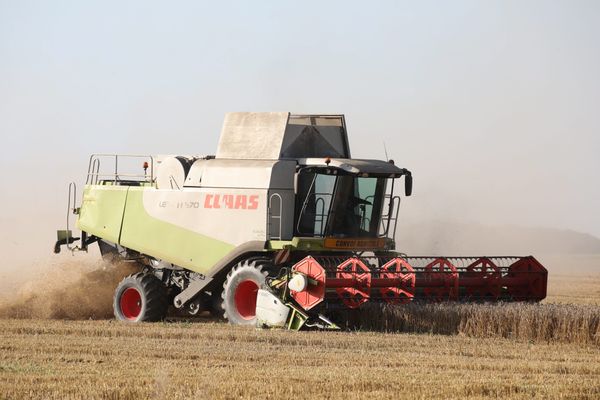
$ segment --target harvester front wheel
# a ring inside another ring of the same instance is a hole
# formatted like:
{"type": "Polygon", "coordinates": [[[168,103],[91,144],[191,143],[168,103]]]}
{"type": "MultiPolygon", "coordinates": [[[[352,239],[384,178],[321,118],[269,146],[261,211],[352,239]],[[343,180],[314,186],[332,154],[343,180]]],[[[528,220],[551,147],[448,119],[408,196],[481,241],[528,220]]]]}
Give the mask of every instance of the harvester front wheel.
{"type": "Polygon", "coordinates": [[[152,274],[142,273],[137,273],[124,278],[119,284],[116,289],[113,301],[114,314],[117,320],[128,322],[153,322],[163,320],[166,316],[168,305],[168,297],[166,290],[161,281],[152,274]]]}
{"type": "Polygon", "coordinates": [[[224,311],[224,316],[231,324],[240,325],[252,325],[256,323],[256,305],[258,290],[264,283],[267,272],[263,270],[264,265],[257,261],[250,261],[246,260],[237,264],[229,273],[223,285],[222,298],[222,307],[224,311]]]}

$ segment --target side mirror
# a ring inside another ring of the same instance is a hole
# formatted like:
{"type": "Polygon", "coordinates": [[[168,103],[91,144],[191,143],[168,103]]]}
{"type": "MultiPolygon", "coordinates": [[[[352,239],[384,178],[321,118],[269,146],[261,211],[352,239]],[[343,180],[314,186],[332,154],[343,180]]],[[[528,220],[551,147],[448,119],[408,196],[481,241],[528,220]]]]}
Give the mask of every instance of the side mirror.
{"type": "Polygon", "coordinates": [[[411,196],[412,192],[413,182],[412,176],[410,172],[408,172],[405,176],[405,195],[407,196],[411,196]]]}

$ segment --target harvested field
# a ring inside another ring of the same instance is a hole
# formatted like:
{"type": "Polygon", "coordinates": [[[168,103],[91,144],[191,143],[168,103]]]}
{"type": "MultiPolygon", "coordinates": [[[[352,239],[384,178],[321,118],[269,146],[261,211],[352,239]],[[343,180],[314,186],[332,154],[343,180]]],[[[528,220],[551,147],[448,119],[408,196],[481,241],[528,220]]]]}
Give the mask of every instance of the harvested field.
{"type": "Polygon", "coordinates": [[[594,274],[569,274],[558,270],[556,274],[549,275],[548,290],[548,295],[544,302],[545,303],[580,304],[591,304],[600,306],[600,264],[598,267],[599,272],[594,274]]]}
{"type": "Polygon", "coordinates": [[[600,397],[600,308],[595,290],[600,289],[600,280],[594,267],[571,275],[566,270],[550,271],[549,299],[542,304],[436,304],[395,307],[372,305],[349,319],[360,331],[338,332],[298,332],[246,329],[204,319],[152,324],[128,325],[111,320],[111,299],[114,286],[127,270],[114,271],[111,266],[99,263],[82,269],[81,265],[60,266],[30,282],[0,308],[0,397],[0,399],[106,398],[117,399],[157,398],[407,398],[486,398],[529,399],[572,398],[595,399],[600,397]],[[60,279],[62,268],[82,272],[67,281],[60,279]],[[550,304],[557,299],[572,304],[550,304]]]}
{"type": "Polygon", "coordinates": [[[540,257],[539,260],[549,269],[548,286],[548,295],[543,303],[586,304],[591,304],[600,305],[600,255],[577,255],[561,256],[556,255],[540,257]]]}
{"type": "Polygon", "coordinates": [[[128,399],[141,398],[328,398],[332,399],[393,398],[481,398],[530,399],[571,398],[594,399],[600,397],[600,347],[579,344],[542,344],[502,339],[485,339],[446,335],[269,331],[235,327],[220,323],[175,323],[130,325],[108,321],[72,321],[0,320],[1,349],[0,366],[0,392],[4,398],[37,398],[41,399],[92,398],[128,399]]]}
{"type": "Polygon", "coordinates": [[[533,342],[556,342],[590,344],[600,345],[600,307],[587,305],[502,303],[498,304],[463,304],[444,303],[440,304],[413,304],[397,306],[369,304],[357,315],[353,322],[359,329],[390,332],[427,333],[453,335],[460,334],[473,337],[501,337],[533,342]]]}

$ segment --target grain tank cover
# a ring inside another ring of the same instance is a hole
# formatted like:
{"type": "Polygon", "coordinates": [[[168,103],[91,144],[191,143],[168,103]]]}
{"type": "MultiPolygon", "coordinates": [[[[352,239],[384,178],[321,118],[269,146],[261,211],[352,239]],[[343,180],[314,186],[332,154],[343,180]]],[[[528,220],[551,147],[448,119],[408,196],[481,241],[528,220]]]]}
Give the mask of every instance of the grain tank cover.
{"type": "Polygon", "coordinates": [[[350,158],[350,154],[344,115],[309,115],[291,114],[287,112],[266,112],[262,113],[240,112],[226,114],[217,151],[216,158],[227,159],[268,159],[266,160],[309,158],[314,157],[350,158]]]}

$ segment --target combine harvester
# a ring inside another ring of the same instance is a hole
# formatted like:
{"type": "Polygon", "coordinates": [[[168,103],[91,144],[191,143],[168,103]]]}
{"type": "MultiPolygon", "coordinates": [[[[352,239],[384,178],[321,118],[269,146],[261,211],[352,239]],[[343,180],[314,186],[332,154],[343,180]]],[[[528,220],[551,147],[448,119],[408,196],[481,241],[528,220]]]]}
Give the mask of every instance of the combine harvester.
{"type": "Polygon", "coordinates": [[[71,251],[87,250],[89,245],[98,242],[102,256],[138,264],[140,271],[122,280],[114,294],[114,314],[118,320],[133,322],[164,320],[170,305],[194,315],[204,310],[226,318],[232,324],[295,328],[308,327],[333,328],[337,309],[355,309],[369,301],[403,304],[415,301],[540,301],[546,297],[547,270],[532,257],[409,257],[395,249],[395,236],[400,200],[398,181],[403,178],[405,197],[412,194],[412,173],[390,161],[351,159],[344,115],[298,115],[282,112],[266,113],[227,113],[215,156],[135,156],[96,154],[91,156],[81,206],[76,208],[76,185],[69,187],[69,213],[76,214],[81,237],[74,237],[69,229],[58,231],[55,253],[65,244],[71,251]],[[125,173],[123,166],[135,159],[139,173],[125,173]]]}

